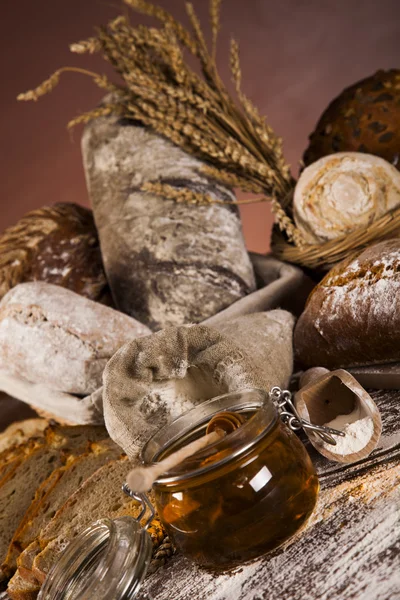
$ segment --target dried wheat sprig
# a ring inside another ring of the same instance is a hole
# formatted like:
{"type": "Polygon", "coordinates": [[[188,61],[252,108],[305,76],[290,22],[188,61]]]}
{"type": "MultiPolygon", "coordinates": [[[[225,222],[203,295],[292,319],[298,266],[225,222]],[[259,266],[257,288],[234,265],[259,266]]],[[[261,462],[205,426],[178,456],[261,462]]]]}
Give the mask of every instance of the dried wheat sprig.
{"type": "Polygon", "coordinates": [[[265,198],[245,200],[220,200],[210,195],[194,191],[187,188],[180,188],[156,181],[154,182],[145,182],[141,187],[141,191],[159,196],[165,199],[172,200],[178,203],[183,203],[201,206],[202,205],[223,204],[233,205],[252,204],[255,202],[265,202],[265,198]]]}
{"type": "Polygon", "coordinates": [[[112,114],[119,114],[122,116],[124,111],[121,104],[106,104],[103,106],[101,106],[77,116],[73,119],[68,122],[68,128],[71,129],[80,124],[85,124],[94,119],[101,117],[108,116],[112,114]]]}
{"type": "Polygon", "coordinates": [[[300,248],[304,247],[305,243],[304,239],[300,232],[295,226],[292,220],[288,216],[278,201],[275,198],[271,200],[271,207],[272,211],[276,218],[276,221],[281,231],[285,232],[290,242],[293,242],[296,246],[300,248]]]}
{"type": "Polygon", "coordinates": [[[233,172],[216,168],[210,165],[206,164],[200,170],[201,173],[223,184],[233,188],[238,188],[245,192],[255,194],[263,194],[263,189],[262,185],[250,179],[233,172]]]}
{"type": "Polygon", "coordinates": [[[212,204],[216,201],[211,196],[197,192],[195,192],[187,188],[177,188],[165,183],[155,182],[146,182],[141,186],[141,190],[144,192],[153,194],[157,196],[160,196],[166,199],[173,200],[178,203],[183,203],[199,205],[207,205],[212,204]]]}
{"type": "Polygon", "coordinates": [[[217,44],[217,40],[220,28],[220,14],[221,4],[222,0],[210,0],[210,16],[212,35],[212,56],[214,63],[216,60],[217,44]]]}
{"type": "Polygon", "coordinates": [[[96,37],[92,37],[85,40],[82,40],[78,42],[70,44],[69,48],[71,52],[79,54],[84,54],[86,53],[93,54],[101,51],[101,43],[96,37]]]}
{"type": "Polygon", "coordinates": [[[162,8],[145,1],[146,0],[123,0],[125,4],[129,6],[138,12],[145,15],[154,17],[161,21],[164,24],[170,24],[180,42],[195,56],[197,55],[197,47],[192,37],[188,31],[166,11],[162,8]]]}
{"type": "Polygon", "coordinates": [[[52,91],[59,83],[61,75],[66,72],[74,72],[86,75],[93,78],[95,84],[104,89],[111,91],[115,91],[121,89],[111,83],[105,75],[101,76],[94,72],[79,68],[73,67],[63,67],[51,75],[48,79],[44,81],[36,88],[20,94],[17,96],[17,100],[22,101],[37,101],[40,97],[45,95],[52,91]]]}

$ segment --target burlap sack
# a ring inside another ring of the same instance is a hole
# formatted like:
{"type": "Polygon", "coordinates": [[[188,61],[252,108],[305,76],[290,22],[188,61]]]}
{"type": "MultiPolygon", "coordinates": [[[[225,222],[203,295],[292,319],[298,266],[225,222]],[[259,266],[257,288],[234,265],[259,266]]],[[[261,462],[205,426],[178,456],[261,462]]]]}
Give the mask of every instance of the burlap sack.
{"type": "Polygon", "coordinates": [[[104,373],[103,408],[105,423],[111,437],[132,458],[136,458],[145,441],[158,429],[202,401],[221,394],[250,387],[269,389],[274,385],[286,386],[292,371],[292,336],[294,317],[286,311],[277,310],[237,318],[212,327],[197,325],[165,329],[150,336],[132,341],[121,348],[108,363],[104,373]]]}

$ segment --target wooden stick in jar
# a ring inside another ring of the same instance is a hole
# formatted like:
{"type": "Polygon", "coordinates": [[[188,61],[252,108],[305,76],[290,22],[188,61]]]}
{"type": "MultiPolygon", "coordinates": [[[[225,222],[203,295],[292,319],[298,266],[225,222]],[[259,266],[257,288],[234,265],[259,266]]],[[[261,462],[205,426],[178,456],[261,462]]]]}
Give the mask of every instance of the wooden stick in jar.
{"type": "Polygon", "coordinates": [[[178,465],[190,456],[207,446],[218,441],[226,435],[222,429],[218,429],[190,443],[158,463],[147,467],[137,467],[130,471],[127,477],[127,483],[131,490],[137,493],[143,493],[149,491],[156,480],[159,476],[178,465]]]}

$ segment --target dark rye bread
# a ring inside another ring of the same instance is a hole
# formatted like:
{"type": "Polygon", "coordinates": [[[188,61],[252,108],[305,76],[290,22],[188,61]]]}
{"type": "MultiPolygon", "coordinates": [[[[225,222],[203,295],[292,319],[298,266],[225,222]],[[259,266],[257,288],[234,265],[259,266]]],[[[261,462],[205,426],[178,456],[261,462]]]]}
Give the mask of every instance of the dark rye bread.
{"type": "Polygon", "coordinates": [[[88,209],[72,203],[60,203],[53,206],[40,208],[27,214],[0,236],[0,298],[19,283],[31,281],[43,281],[64,287],[93,300],[110,302],[110,296],[104,271],[96,228],[93,219],[92,212],[88,209]]]}
{"type": "Polygon", "coordinates": [[[85,426],[69,427],[51,426],[45,431],[44,443],[35,444],[15,470],[12,475],[0,488],[0,560],[2,564],[6,556],[9,544],[20,522],[33,499],[38,486],[57,468],[63,465],[71,453],[78,455],[87,450],[88,444],[92,439],[96,441],[108,437],[105,428],[101,427],[85,426]]]}
{"type": "Polygon", "coordinates": [[[238,207],[232,205],[236,198],[230,189],[205,175],[202,171],[204,164],[166,139],[145,128],[114,116],[97,118],[87,124],[82,139],[82,150],[87,184],[99,237],[106,273],[117,307],[157,331],[167,326],[201,322],[255,290],[255,283],[253,269],[245,246],[238,207]],[[179,202],[141,190],[144,185],[151,182],[163,183],[178,191],[183,188],[193,192],[207,195],[218,202],[205,205],[198,205],[179,202]]]}
{"type": "Polygon", "coordinates": [[[371,246],[334,267],[316,287],[309,297],[306,307],[295,328],[294,343],[296,357],[304,367],[323,366],[332,369],[342,367],[360,366],[396,362],[400,361],[400,239],[391,239],[371,246]]]}
{"type": "Polygon", "coordinates": [[[49,570],[70,541],[78,534],[93,522],[102,518],[114,518],[125,515],[136,517],[140,514],[141,508],[140,504],[123,493],[121,487],[130,469],[131,462],[125,457],[107,463],[88,479],[81,486],[69,499],[42,531],[39,536],[39,543],[42,550],[33,561],[33,573],[42,584],[49,570]]]}
{"type": "Polygon", "coordinates": [[[33,439],[24,443],[13,446],[2,452],[0,456],[0,487],[7,482],[24,459],[26,455],[30,453],[34,447],[41,446],[47,442],[43,439],[33,439]]]}
{"type": "Polygon", "coordinates": [[[310,137],[309,145],[304,154],[303,160],[306,166],[313,163],[323,156],[330,155],[337,152],[350,151],[364,152],[382,157],[400,170],[399,152],[400,144],[400,69],[392,69],[387,71],[381,70],[343,90],[329,105],[324,112],[310,137]]]}
{"type": "Polygon", "coordinates": [[[7,556],[1,568],[7,577],[11,576],[15,571],[19,554],[32,543],[58,510],[81,484],[105,463],[120,456],[123,451],[110,439],[91,443],[87,453],[75,457],[71,455],[64,466],[58,468],[40,485],[36,492],[35,497],[20,523],[9,546],[7,556]]]}

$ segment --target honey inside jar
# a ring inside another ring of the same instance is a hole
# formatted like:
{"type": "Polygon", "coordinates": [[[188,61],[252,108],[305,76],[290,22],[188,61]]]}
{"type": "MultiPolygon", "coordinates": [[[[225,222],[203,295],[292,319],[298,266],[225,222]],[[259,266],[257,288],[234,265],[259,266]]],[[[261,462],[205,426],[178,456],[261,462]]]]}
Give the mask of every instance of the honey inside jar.
{"type": "MultiPolygon", "coordinates": [[[[312,463],[302,443],[278,418],[274,406],[265,393],[258,390],[249,390],[211,400],[183,416],[170,426],[172,438],[155,458],[160,460],[204,433],[211,418],[224,409],[237,410],[244,422],[239,428],[218,442],[187,459],[156,482],[154,488],[157,511],[174,543],[181,552],[199,564],[211,568],[229,568],[259,556],[277,547],[299,530],[311,514],[315,505],[319,486],[312,463]]],[[[166,430],[159,440],[165,440],[166,430]]],[[[157,447],[157,439],[150,450],[157,447]]]]}

